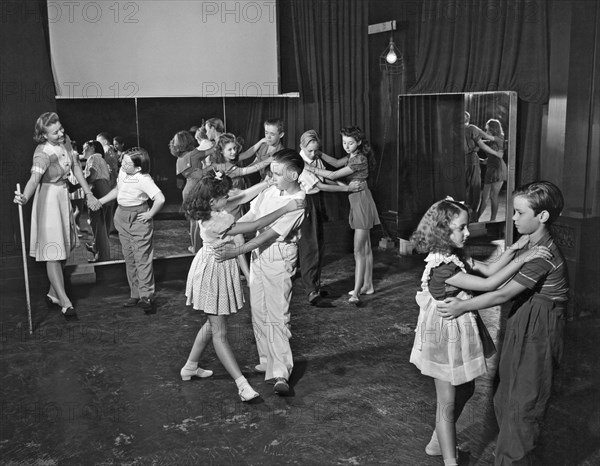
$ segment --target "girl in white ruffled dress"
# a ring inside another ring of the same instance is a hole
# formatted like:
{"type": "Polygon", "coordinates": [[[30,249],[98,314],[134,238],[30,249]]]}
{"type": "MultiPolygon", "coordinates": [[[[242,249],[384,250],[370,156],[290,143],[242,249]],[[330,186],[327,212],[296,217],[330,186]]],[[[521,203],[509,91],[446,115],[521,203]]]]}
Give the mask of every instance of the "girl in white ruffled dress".
{"type": "Polygon", "coordinates": [[[192,190],[184,203],[184,210],[187,216],[198,221],[203,245],[196,255],[191,265],[186,286],[187,305],[192,305],[194,309],[203,311],[207,317],[207,321],[198,333],[187,361],[180,373],[183,381],[189,380],[193,377],[209,377],[213,372],[198,367],[199,360],[208,343],[212,340],[217,356],[236,383],[241,401],[249,401],[259,396],[252,388],[241,372],[227,338],[227,318],[243,306],[244,301],[240,279],[238,264],[234,258],[218,262],[215,256],[215,249],[224,243],[234,242],[239,248],[243,243],[243,233],[253,233],[269,225],[286,213],[304,208],[304,201],[291,201],[283,207],[254,221],[236,223],[233,215],[228,212],[233,207],[249,201],[267,187],[267,183],[263,182],[239,193],[234,197],[228,197],[232,186],[231,178],[220,171],[209,171],[192,190]]]}
{"type": "Polygon", "coordinates": [[[468,299],[472,297],[469,291],[484,291],[495,290],[515,274],[524,263],[538,257],[551,257],[547,248],[533,248],[524,260],[513,260],[516,251],[528,243],[528,236],[523,237],[495,260],[485,263],[465,257],[462,250],[469,235],[467,206],[449,199],[434,203],[424,215],[411,239],[418,252],[428,253],[425,270],[422,277],[422,290],[417,293],[416,300],[420,308],[415,338],[410,360],[423,374],[433,378],[436,388],[437,406],[436,425],[431,439],[425,450],[428,455],[443,455],[445,465],[457,465],[456,432],[455,423],[474,391],[474,379],[487,372],[486,359],[495,353],[494,344],[478,312],[468,312],[455,319],[444,319],[436,309],[437,302],[449,297],[468,299]]]}

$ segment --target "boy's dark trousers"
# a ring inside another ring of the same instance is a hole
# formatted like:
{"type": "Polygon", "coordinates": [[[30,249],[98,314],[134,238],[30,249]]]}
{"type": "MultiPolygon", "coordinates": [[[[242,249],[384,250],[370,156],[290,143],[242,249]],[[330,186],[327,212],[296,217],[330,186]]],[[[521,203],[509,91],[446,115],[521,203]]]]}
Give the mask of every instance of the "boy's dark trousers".
{"type": "Polygon", "coordinates": [[[302,280],[305,288],[305,292],[308,296],[311,292],[318,292],[320,288],[320,281],[323,253],[323,221],[324,219],[322,201],[320,192],[306,195],[305,202],[305,216],[301,228],[301,236],[298,244],[300,268],[302,280]]]}
{"type": "Polygon", "coordinates": [[[499,384],[494,397],[494,404],[499,430],[495,454],[495,466],[538,464],[533,452],[538,444],[541,427],[551,394],[552,379],[562,355],[564,339],[566,308],[566,302],[553,302],[539,295],[533,295],[514,312],[509,316],[498,368],[499,374],[499,384]]]}

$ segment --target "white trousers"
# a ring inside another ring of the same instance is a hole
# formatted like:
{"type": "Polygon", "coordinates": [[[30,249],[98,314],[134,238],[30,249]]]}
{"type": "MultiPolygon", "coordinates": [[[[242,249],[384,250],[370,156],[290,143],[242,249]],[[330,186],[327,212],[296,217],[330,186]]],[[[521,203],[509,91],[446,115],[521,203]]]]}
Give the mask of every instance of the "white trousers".
{"type": "Polygon", "coordinates": [[[255,250],[252,254],[250,269],[250,298],[253,326],[260,363],[266,365],[265,381],[279,376],[288,379],[293,368],[293,359],[289,341],[292,335],[290,329],[290,314],[289,310],[292,292],[292,278],[296,271],[297,255],[297,244],[276,242],[260,253],[255,250]]]}

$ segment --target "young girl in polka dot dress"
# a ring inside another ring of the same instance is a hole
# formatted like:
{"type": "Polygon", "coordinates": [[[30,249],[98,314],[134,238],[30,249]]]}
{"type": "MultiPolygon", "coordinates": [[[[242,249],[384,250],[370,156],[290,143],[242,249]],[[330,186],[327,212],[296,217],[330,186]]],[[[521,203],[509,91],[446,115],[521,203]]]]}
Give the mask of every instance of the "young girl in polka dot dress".
{"type": "Polygon", "coordinates": [[[303,201],[291,201],[285,206],[270,214],[251,222],[235,223],[234,217],[227,211],[231,208],[248,201],[266,187],[267,183],[261,183],[231,198],[228,194],[232,186],[231,178],[219,171],[211,171],[199,181],[184,203],[184,210],[187,216],[198,221],[203,245],[196,255],[191,265],[186,286],[187,305],[192,305],[194,309],[204,311],[208,319],[197,335],[186,364],[181,370],[182,380],[189,380],[193,377],[209,377],[213,372],[198,367],[198,362],[205,348],[212,339],[217,356],[225,368],[235,381],[241,401],[249,401],[259,396],[252,388],[240,370],[227,338],[227,317],[242,307],[244,301],[237,262],[233,258],[218,263],[215,257],[215,249],[222,244],[234,242],[239,247],[243,241],[242,233],[253,233],[269,225],[283,215],[294,210],[304,208],[303,201]],[[233,235],[238,235],[234,240],[233,235]]]}

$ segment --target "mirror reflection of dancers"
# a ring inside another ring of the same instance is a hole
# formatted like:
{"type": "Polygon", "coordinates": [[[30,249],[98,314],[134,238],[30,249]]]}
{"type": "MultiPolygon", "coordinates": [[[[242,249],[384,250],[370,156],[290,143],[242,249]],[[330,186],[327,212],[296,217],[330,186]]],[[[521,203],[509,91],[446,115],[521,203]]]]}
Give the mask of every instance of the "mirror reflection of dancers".
{"type": "Polygon", "coordinates": [[[489,221],[495,221],[498,212],[499,202],[499,193],[504,183],[507,179],[507,166],[503,159],[505,139],[504,141],[504,133],[500,121],[496,119],[491,119],[486,123],[485,130],[489,138],[487,144],[492,151],[487,153],[491,155],[487,159],[487,168],[484,177],[484,183],[479,207],[476,218],[480,219],[487,206],[487,200],[490,199],[491,203],[491,211],[489,221]]]}
{"type": "Polygon", "coordinates": [[[465,111],[464,114],[464,124],[465,128],[464,133],[465,137],[464,141],[465,159],[465,181],[466,185],[465,200],[466,205],[470,208],[470,221],[477,221],[477,214],[481,196],[481,171],[478,153],[480,149],[487,153],[497,157],[502,157],[503,153],[495,151],[483,142],[486,140],[492,140],[491,136],[487,134],[478,127],[470,123],[470,113],[465,111]]]}
{"type": "Polygon", "coordinates": [[[39,144],[35,149],[30,177],[22,194],[15,192],[14,203],[25,205],[34,195],[31,222],[30,255],[40,262],[45,262],[50,285],[46,300],[49,305],[55,304],[61,307],[62,315],[68,320],[77,320],[77,314],[65,290],[63,270],[64,263],[76,246],[78,241],[69,194],[67,179],[71,170],[85,193],[88,207],[95,210],[101,206],[92,193],[79,164],[79,160],[74,155],[68,138],[57,114],[51,111],[40,115],[35,124],[34,139],[39,144]]]}

